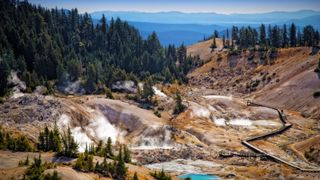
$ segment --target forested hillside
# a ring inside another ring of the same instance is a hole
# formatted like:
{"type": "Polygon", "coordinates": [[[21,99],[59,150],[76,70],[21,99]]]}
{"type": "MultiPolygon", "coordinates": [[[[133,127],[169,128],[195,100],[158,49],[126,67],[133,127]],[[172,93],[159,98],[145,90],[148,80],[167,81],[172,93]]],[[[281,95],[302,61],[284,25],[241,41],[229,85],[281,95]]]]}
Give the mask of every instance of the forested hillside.
{"type": "Polygon", "coordinates": [[[182,81],[186,81],[185,74],[194,66],[192,58],[186,56],[186,47],[182,45],[177,49],[171,45],[165,48],[160,43],[156,34],[154,33],[145,40],[141,37],[138,31],[127,23],[118,19],[110,19],[108,22],[106,17],[101,17],[100,23],[95,26],[89,14],[78,14],[77,9],[68,10],[60,9],[48,9],[41,7],[37,7],[26,2],[21,2],[13,0],[5,0],[0,2],[0,69],[0,95],[5,95],[8,91],[8,85],[7,78],[11,70],[17,71],[19,78],[26,82],[27,87],[27,91],[32,91],[39,85],[44,85],[49,89],[66,83],[80,80],[87,93],[93,93],[110,86],[116,81],[129,79],[135,81],[142,80],[151,77],[155,80],[169,82],[175,80],[182,81]]]}
{"type": "MultiPolygon", "coordinates": [[[[277,48],[300,47],[304,46],[311,47],[318,47],[320,38],[319,31],[311,25],[306,26],[301,29],[293,23],[288,27],[285,23],[282,27],[278,25],[270,25],[261,24],[258,29],[248,26],[236,27],[238,26],[233,26],[230,33],[228,29],[223,32],[222,38],[223,48],[229,48],[232,50],[238,49],[241,50],[245,49],[258,50],[263,51],[272,48],[277,48]]],[[[219,38],[219,34],[218,31],[214,31],[212,38],[213,38],[211,48],[216,48],[215,38],[219,38]]]]}

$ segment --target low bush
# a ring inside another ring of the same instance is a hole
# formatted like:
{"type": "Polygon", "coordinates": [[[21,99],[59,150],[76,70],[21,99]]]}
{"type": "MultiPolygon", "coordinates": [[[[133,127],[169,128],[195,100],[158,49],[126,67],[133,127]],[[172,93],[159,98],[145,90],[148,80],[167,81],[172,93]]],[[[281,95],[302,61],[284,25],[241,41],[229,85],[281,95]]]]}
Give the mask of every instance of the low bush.
{"type": "Polygon", "coordinates": [[[163,169],[161,172],[156,172],[156,171],[152,173],[149,174],[157,180],[171,180],[172,179],[171,176],[165,173],[163,169]]]}
{"type": "Polygon", "coordinates": [[[313,93],[313,97],[315,98],[319,98],[320,96],[320,91],[317,91],[313,93]]]}
{"type": "Polygon", "coordinates": [[[160,112],[156,110],[155,112],[154,110],[154,114],[158,117],[160,118],[161,117],[161,113],[160,112]]]}

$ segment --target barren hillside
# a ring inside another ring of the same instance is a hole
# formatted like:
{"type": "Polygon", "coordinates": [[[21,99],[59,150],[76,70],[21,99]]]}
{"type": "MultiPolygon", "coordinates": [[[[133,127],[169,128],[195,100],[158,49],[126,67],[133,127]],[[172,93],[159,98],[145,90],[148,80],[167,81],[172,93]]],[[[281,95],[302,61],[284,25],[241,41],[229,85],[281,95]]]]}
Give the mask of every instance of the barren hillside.
{"type": "Polygon", "coordinates": [[[191,85],[199,85],[214,90],[221,94],[231,94],[239,96],[249,97],[258,101],[267,103],[285,109],[301,112],[304,116],[316,119],[320,119],[320,103],[319,99],[314,97],[313,93],[320,90],[320,79],[315,71],[320,56],[318,50],[306,47],[292,48],[287,48],[279,49],[275,52],[244,51],[235,53],[228,50],[216,50],[211,53],[210,45],[213,40],[208,40],[188,47],[188,52],[192,55],[197,55],[209,61],[204,65],[189,74],[191,85]]]}

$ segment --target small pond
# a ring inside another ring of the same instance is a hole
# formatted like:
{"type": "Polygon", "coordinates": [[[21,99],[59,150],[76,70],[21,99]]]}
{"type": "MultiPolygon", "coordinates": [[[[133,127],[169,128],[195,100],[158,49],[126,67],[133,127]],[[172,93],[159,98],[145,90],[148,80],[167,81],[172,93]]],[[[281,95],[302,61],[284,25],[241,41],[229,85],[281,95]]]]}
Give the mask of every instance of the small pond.
{"type": "Polygon", "coordinates": [[[190,180],[217,180],[221,179],[219,177],[214,175],[198,174],[185,174],[184,175],[176,176],[181,179],[189,178],[188,177],[192,179],[190,180]]]}

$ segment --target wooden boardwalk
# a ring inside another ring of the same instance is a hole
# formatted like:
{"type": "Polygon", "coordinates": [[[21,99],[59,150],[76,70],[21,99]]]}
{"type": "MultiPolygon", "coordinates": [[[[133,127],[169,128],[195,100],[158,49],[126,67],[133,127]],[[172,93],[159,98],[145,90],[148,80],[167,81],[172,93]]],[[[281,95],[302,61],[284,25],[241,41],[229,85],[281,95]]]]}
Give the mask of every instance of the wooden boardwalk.
{"type": "Polygon", "coordinates": [[[292,126],[293,125],[288,122],[286,117],[283,112],[278,109],[273,107],[260,104],[249,101],[247,102],[247,106],[257,106],[269,108],[277,111],[280,119],[282,123],[282,127],[274,131],[264,134],[252,137],[247,138],[243,140],[242,141],[241,143],[245,146],[254,151],[265,155],[266,156],[271,158],[279,162],[281,162],[297,169],[302,171],[309,172],[320,172],[320,168],[318,167],[308,168],[310,167],[302,167],[294,163],[293,163],[281,158],[267,152],[251,144],[250,142],[257,140],[260,140],[269,137],[278,135],[282,133],[292,127],[292,126]]]}

